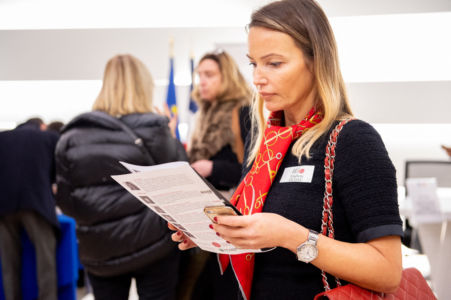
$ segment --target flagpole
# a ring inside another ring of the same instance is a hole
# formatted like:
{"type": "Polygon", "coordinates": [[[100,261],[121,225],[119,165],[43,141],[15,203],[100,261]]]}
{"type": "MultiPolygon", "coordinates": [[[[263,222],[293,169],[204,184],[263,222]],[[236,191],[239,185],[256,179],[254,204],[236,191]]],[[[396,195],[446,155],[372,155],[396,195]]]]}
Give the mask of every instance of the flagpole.
{"type": "Polygon", "coordinates": [[[192,111],[190,112],[195,113],[198,109],[197,105],[193,99],[192,100],[191,94],[193,90],[194,86],[194,53],[192,49],[191,48],[190,55],[190,65],[191,77],[191,81],[189,97],[189,111],[192,111]]]}
{"type": "Polygon", "coordinates": [[[190,63],[191,79],[191,85],[190,90],[192,90],[194,85],[194,65],[193,67],[194,61],[194,52],[192,48],[190,51],[190,63]]]}
{"type": "Polygon", "coordinates": [[[176,90],[174,79],[174,40],[172,36],[169,41],[169,59],[170,65],[168,85],[167,92],[166,107],[168,111],[168,115],[170,120],[174,119],[176,123],[175,126],[175,134],[178,140],[180,138],[178,128],[178,113],[177,109],[176,90]]]}
{"type": "Polygon", "coordinates": [[[169,52],[170,58],[174,58],[174,38],[172,37],[170,37],[169,42],[169,52]]]}

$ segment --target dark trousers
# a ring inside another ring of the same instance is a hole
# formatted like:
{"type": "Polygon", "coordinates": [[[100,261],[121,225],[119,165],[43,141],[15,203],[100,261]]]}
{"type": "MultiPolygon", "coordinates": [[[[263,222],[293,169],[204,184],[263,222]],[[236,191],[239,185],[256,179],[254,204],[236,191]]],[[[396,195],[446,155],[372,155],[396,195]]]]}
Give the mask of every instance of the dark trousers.
{"type": "Polygon", "coordinates": [[[20,211],[11,215],[0,217],[0,252],[2,267],[3,283],[6,300],[21,300],[21,282],[20,278],[21,268],[21,245],[20,232],[21,228],[24,228],[35,248],[36,256],[38,287],[38,295],[39,299],[52,300],[57,300],[56,247],[56,235],[53,227],[40,215],[32,211],[20,211]]]}
{"type": "Polygon", "coordinates": [[[139,270],[125,274],[109,277],[96,276],[88,271],[88,276],[93,289],[94,296],[96,300],[127,300],[128,298],[132,278],[135,278],[139,300],[173,300],[175,299],[180,257],[178,251],[175,255],[171,255],[162,260],[158,261],[139,270]]]}
{"type": "Polygon", "coordinates": [[[204,268],[201,273],[198,279],[191,297],[192,300],[225,300],[242,299],[240,290],[234,273],[231,265],[228,266],[223,275],[220,274],[220,270],[217,255],[213,253],[208,253],[208,258],[204,268]]]}

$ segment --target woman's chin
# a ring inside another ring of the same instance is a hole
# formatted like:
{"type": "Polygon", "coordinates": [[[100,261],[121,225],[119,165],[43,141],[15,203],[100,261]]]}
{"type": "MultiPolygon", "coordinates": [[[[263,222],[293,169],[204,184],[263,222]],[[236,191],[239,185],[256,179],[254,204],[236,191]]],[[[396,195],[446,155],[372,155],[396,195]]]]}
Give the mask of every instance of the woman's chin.
{"type": "Polygon", "coordinates": [[[265,102],[265,105],[264,105],[267,111],[272,112],[282,110],[282,108],[281,107],[277,105],[273,105],[272,103],[265,102]]]}
{"type": "Polygon", "coordinates": [[[205,101],[209,102],[213,102],[215,99],[215,98],[210,96],[209,94],[208,96],[202,97],[201,95],[201,98],[205,101]]]}

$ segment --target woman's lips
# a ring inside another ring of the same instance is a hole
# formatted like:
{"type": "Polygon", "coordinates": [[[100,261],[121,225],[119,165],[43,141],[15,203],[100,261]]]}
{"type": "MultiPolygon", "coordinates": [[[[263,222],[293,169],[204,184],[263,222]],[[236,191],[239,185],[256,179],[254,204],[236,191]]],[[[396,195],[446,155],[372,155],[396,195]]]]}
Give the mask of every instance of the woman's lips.
{"type": "Polygon", "coordinates": [[[265,98],[270,97],[276,94],[274,93],[260,92],[261,97],[265,98]]]}

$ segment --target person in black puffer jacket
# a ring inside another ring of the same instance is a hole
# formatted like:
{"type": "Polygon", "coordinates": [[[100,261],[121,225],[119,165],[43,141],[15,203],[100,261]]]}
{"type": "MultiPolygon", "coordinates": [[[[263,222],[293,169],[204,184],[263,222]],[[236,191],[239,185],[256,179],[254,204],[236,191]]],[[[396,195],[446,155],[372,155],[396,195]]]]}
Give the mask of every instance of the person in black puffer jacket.
{"type": "Polygon", "coordinates": [[[130,55],[117,55],[108,62],[105,71],[102,89],[93,107],[94,111],[80,115],[68,123],[64,128],[56,149],[57,179],[57,203],[63,212],[76,220],[80,259],[87,271],[96,300],[109,299],[128,299],[131,278],[135,278],[140,299],[174,299],[179,265],[179,253],[170,237],[170,232],[165,221],[141,203],[112,179],[111,175],[128,173],[118,161],[141,165],[157,164],[187,159],[185,151],[180,142],[174,138],[168,125],[168,118],[152,112],[152,101],[153,83],[150,73],[142,62],[130,55]],[[127,126],[140,138],[151,157],[146,156],[136,144],[132,137],[118,124],[118,120],[127,126]]]}

